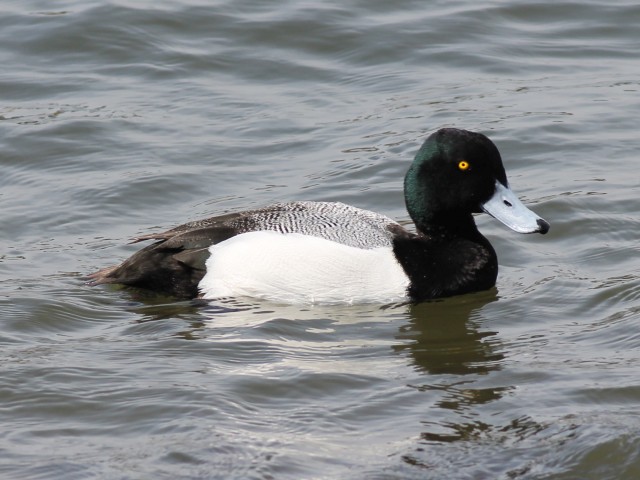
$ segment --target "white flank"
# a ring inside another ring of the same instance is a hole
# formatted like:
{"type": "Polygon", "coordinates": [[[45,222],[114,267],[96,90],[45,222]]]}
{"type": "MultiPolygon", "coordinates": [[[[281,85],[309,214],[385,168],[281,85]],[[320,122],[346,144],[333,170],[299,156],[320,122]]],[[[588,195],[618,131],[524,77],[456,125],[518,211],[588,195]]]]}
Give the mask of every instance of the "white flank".
{"type": "Polygon", "coordinates": [[[206,300],[225,297],[246,296],[283,303],[298,304],[320,303],[327,304],[388,303],[406,299],[406,292],[409,282],[404,271],[393,255],[391,247],[380,247],[373,249],[362,249],[348,246],[317,237],[294,233],[283,234],[271,231],[243,233],[209,248],[211,255],[206,263],[206,273],[198,287],[206,300]]]}

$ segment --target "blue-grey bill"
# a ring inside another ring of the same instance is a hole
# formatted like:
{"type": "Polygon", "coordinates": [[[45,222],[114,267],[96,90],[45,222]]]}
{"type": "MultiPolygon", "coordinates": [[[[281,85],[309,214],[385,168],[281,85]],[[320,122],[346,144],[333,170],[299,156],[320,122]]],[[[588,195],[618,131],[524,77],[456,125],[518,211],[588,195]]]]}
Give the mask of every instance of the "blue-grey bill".
{"type": "Polygon", "coordinates": [[[486,202],[482,205],[482,209],[487,213],[518,233],[540,233],[545,234],[549,229],[549,224],[547,222],[525,206],[518,198],[511,189],[496,181],[496,189],[494,195],[486,202]]]}

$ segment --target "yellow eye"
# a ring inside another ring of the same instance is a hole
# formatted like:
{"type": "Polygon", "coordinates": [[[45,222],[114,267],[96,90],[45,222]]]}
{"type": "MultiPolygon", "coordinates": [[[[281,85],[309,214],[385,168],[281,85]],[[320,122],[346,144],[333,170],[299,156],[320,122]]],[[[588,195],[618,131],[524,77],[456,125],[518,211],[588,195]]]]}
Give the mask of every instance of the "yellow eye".
{"type": "Polygon", "coordinates": [[[469,169],[470,167],[470,163],[465,160],[463,160],[458,163],[458,167],[460,170],[465,171],[469,169]]]}

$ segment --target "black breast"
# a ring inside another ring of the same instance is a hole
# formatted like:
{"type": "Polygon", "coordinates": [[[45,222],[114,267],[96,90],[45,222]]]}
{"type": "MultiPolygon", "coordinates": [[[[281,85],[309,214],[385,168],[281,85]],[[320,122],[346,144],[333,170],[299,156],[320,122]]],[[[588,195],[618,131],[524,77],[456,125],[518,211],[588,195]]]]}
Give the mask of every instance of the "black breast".
{"type": "Polygon", "coordinates": [[[430,236],[408,233],[396,235],[393,241],[393,249],[397,259],[410,279],[408,294],[415,301],[420,301],[485,290],[495,286],[498,270],[497,257],[493,248],[487,240],[478,233],[478,239],[471,240],[466,238],[445,235],[441,236],[430,236]]]}

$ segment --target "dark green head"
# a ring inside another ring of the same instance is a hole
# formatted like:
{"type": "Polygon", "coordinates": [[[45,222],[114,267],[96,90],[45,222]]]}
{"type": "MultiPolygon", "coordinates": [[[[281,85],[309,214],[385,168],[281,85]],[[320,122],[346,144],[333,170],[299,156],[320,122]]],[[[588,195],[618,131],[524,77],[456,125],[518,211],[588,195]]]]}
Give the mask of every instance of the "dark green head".
{"type": "Polygon", "coordinates": [[[509,189],[506,175],[499,151],[493,143],[483,134],[452,128],[444,128],[430,135],[419,150],[405,177],[405,199],[408,211],[418,228],[423,231],[432,225],[452,225],[471,221],[471,214],[486,211],[517,231],[529,233],[535,231],[546,233],[548,224],[524,207],[509,189]],[[529,217],[522,219],[522,226],[519,218],[513,219],[509,217],[526,215],[525,211],[530,213],[529,217]],[[487,207],[500,203],[499,209],[487,207]]]}

